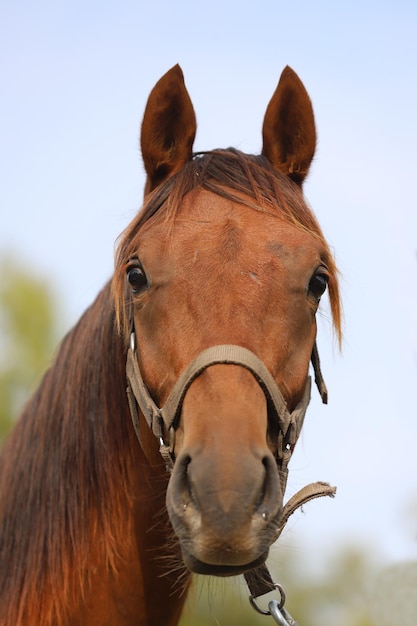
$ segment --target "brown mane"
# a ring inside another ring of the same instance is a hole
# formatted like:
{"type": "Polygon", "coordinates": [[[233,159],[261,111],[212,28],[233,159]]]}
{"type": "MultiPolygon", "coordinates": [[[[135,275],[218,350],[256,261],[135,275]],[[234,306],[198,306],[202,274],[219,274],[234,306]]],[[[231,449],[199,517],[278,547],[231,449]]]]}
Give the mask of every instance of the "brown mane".
{"type": "Polygon", "coordinates": [[[136,253],[141,232],[149,224],[158,219],[164,220],[168,227],[172,226],[184,196],[193,189],[200,187],[236,202],[245,204],[259,211],[277,213],[284,219],[319,239],[327,251],[327,263],[330,277],[328,289],[335,332],[340,345],[342,336],[341,325],[341,304],[338,285],[338,272],[333,256],[313,213],[306,203],[299,186],[272,167],[266,157],[246,154],[232,148],[225,150],[217,150],[195,154],[193,159],[187,163],[181,171],[169,178],[146,197],[142,210],[121,235],[116,256],[116,266],[113,284],[118,324],[123,330],[126,337],[129,330],[127,310],[129,305],[125,297],[125,272],[126,264],[130,257],[136,253]]]}
{"type": "Polygon", "coordinates": [[[6,443],[0,459],[0,549],[3,563],[7,563],[7,574],[1,577],[3,587],[0,592],[3,601],[0,621],[15,625],[40,623],[52,626],[65,622],[66,610],[75,601],[77,588],[88,590],[87,566],[92,544],[101,551],[101,562],[112,568],[116,555],[124,551],[128,531],[130,501],[128,475],[129,453],[133,448],[129,433],[129,414],[126,402],[123,346],[115,329],[113,303],[108,284],[71,332],[64,339],[54,362],[37,391],[25,408],[21,418],[6,443]],[[30,607],[30,616],[25,613],[25,607],[30,607]]]}

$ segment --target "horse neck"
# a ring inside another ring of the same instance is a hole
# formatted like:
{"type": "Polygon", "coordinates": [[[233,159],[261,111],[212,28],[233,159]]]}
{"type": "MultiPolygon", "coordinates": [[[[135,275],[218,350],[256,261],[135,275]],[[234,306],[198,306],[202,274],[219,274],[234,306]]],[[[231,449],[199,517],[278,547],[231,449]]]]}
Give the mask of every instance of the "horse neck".
{"type": "MultiPolygon", "coordinates": [[[[102,589],[107,593],[116,572],[123,568],[130,570],[140,599],[139,589],[143,577],[139,558],[148,524],[163,501],[165,479],[160,468],[151,469],[138,445],[131,425],[125,390],[124,345],[115,328],[111,288],[107,285],[74,328],[64,339],[52,366],[27,406],[4,448],[0,463],[0,563],[0,612],[8,616],[2,624],[21,626],[37,621],[45,626],[80,622],[76,614],[90,588],[97,599],[94,568],[99,569],[102,589]],[[138,503],[153,503],[143,507],[145,516],[138,503]]],[[[84,623],[92,623],[86,614],[84,623]]]]}

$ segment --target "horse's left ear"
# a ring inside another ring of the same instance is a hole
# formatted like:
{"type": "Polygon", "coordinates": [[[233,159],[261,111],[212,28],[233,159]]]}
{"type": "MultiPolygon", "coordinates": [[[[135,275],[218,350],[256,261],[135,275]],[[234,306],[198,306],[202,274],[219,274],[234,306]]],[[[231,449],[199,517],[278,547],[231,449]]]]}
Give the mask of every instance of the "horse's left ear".
{"type": "Polygon", "coordinates": [[[172,68],[160,79],[151,92],[145,110],[141,131],[141,150],[147,177],[145,195],[151,191],[167,178],[181,169],[192,157],[192,148],[196,131],[196,121],[194,109],[184,83],[183,72],[178,64],[172,68]]]}
{"type": "Polygon", "coordinates": [[[309,96],[303,84],[295,72],[288,65],[282,73],[276,90],[267,108],[263,125],[263,146],[262,153],[276,169],[288,176],[301,186],[307,174],[315,152],[316,142],[316,134],[313,110],[309,96]]]}

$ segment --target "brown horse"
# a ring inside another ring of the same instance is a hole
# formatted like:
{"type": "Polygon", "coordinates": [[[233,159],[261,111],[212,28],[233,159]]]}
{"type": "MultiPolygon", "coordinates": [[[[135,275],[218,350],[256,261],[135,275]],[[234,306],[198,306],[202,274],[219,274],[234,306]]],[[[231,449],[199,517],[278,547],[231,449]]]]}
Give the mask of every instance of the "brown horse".
{"type": "Polygon", "coordinates": [[[114,278],[64,339],[54,361],[3,448],[0,471],[0,626],[140,626],[177,625],[192,571],[220,576],[248,572],[264,563],[281,521],[286,466],[297,439],[309,397],[309,361],[315,353],[316,315],[323,292],[328,289],[335,328],[340,338],[340,308],[335,263],[315,218],[300,191],[315,151],[315,126],[310,100],[299,78],[286,67],[264,117],[262,156],[249,156],[231,149],[192,155],[196,118],[178,65],[159,81],[149,97],[142,126],[141,144],[147,177],[144,207],[120,238],[114,278]]]}

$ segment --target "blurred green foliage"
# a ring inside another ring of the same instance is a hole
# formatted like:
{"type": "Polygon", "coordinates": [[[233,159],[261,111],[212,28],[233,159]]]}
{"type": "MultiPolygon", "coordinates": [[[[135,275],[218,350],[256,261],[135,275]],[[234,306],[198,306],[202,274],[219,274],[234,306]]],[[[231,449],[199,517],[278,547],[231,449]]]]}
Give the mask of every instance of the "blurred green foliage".
{"type": "Polygon", "coordinates": [[[32,267],[24,264],[9,256],[3,256],[0,260],[0,433],[0,440],[11,427],[22,406],[39,382],[41,376],[49,364],[58,339],[57,307],[52,288],[47,280],[37,275],[32,267]]]}

